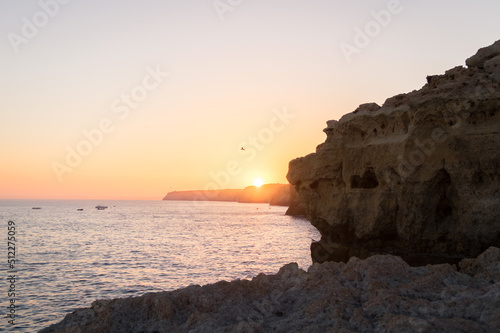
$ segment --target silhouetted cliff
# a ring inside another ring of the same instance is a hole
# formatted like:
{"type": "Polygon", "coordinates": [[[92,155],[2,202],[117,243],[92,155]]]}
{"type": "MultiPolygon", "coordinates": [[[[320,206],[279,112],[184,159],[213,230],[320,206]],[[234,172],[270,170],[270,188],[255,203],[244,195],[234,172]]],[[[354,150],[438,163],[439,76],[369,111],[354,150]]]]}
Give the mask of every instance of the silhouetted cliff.
{"type": "Polygon", "coordinates": [[[242,191],[241,189],[227,189],[223,190],[213,190],[181,191],[177,191],[169,192],[162,200],[170,200],[193,201],[237,201],[242,191]]]}
{"type": "Polygon", "coordinates": [[[212,190],[207,191],[203,190],[199,191],[178,191],[170,192],[162,199],[165,200],[206,201],[230,201],[244,203],[270,203],[271,205],[284,206],[288,206],[290,203],[290,193],[295,190],[290,184],[265,184],[259,187],[253,186],[246,187],[245,189],[234,189],[212,190]]]}

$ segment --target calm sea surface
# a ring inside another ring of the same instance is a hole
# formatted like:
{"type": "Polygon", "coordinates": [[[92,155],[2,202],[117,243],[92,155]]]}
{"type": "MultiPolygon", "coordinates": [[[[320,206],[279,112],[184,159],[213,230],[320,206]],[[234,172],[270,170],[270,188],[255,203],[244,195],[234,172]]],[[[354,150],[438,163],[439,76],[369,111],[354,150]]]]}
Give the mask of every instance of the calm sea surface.
{"type": "Polygon", "coordinates": [[[309,248],[312,238],[319,239],[319,233],[306,220],[285,216],[286,208],[259,204],[244,204],[220,202],[142,201],[29,201],[6,200],[0,202],[0,219],[3,244],[1,248],[0,330],[16,332],[34,332],[60,320],[76,308],[87,307],[95,300],[142,295],[147,292],[170,290],[194,284],[201,285],[218,281],[250,278],[260,273],[273,274],[286,263],[295,262],[305,269],[311,264],[309,248]],[[15,316],[15,325],[9,324],[7,315],[11,297],[7,296],[10,286],[7,259],[8,220],[15,222],[15,316]],[[95,205],[107,205],[109,209],[97,211],[95,205]],[[42,207],[38,211],[31,207],[42,207]]]}

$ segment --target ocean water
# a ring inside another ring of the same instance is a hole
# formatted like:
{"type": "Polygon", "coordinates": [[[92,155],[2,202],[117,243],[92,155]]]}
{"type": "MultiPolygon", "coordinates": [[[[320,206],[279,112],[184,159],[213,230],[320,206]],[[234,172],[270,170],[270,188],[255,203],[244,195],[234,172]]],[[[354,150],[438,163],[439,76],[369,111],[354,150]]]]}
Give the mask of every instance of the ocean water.
{"type": "Polygon", "coordinates": [[[2,281],[0,291],[0,330],[16,332],[35,332],[63,319],[65,315],[78,308],[87,307],[96,299],[137,296],[150,292],[176,289],[193,284],[203,285],[221,280],[246,279],[261,273],[274,274],[285,264],[296,261],[305,270],[311,263],[309,248],[312,239],[319,239],[319,232],[304,219],[285,216],[286,207],[270,206],[266,204],[242,204],[227,202],[142,201],[44,201],[0,200],[0,219],[3,243],[0,272],[2,281]],[[15,325],[8,323],[10,299],[8,292],[10,287],[7,244],[9,220],[15,223],[15,245],[15,325]],[[109,206],[107,210],[95,210],[96,204],[109,206]],[[42,207],[38,211],[31,207],[42,207]]]}

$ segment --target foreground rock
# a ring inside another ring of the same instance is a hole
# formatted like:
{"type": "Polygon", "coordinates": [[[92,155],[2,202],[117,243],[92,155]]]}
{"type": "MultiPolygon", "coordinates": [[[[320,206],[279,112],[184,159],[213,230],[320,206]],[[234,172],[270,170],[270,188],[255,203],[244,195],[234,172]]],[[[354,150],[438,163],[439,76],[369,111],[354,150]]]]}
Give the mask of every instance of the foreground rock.
{"type": "Polygon", "coordinates": [[[427,77],[428,82],[422,89],[390,98],[381,106],[374,103],[361,105],[358,109],[336,121],[327,121],[326,141],[318,147],[317,152],[290,162],[287,178],[295,187],[310,221],[321,232],[322,240],[311,245],[313,260],[320,262],[327,260],[345,261],[353,255],[366,257],[374,253],[388,253],[400,255],[413,264],[424,264],[439,261],[453,262],[465,257],[476,256],[490,246],[500,246],[500,40],[490,47],[484,48],[467,61],[468,68],[456,67],[441,75],[427,77]]]}
{"type": "Polygon", "coordinates": [[[259,275],[250,281],[242,280],[203,286],[192,286],[171,292],[153,293],[138,297],[94,302],[91,308],[76,310],[61,322],[41,331],[42,333],[127,332],[343,332],[498,332],[500,328],[500,248],[490,248],[477,259],[466,259],[459,263],[459,271],[449,264],[421,267],[410,267],[400,258],[388,255],[376,255],[364,260],[353,258],[346,264],[330,262],[312,265],[306,273],[294,264],[287,264],[275,275],[259,275]]]}

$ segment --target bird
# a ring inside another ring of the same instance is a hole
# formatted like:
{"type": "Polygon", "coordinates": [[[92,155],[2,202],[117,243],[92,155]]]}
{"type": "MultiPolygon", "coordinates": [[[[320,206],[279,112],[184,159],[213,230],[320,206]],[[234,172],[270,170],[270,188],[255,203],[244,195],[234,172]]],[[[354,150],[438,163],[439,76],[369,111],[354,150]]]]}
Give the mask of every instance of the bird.
{"type": "Polygon", "coordinates": [[[243,147],[242,146],[240,150],[245,151],[245,148],[243,147]]]}

